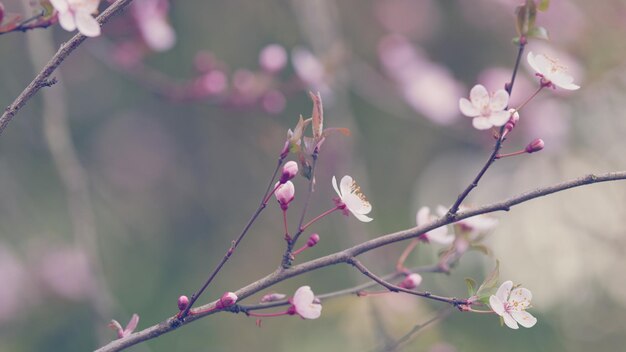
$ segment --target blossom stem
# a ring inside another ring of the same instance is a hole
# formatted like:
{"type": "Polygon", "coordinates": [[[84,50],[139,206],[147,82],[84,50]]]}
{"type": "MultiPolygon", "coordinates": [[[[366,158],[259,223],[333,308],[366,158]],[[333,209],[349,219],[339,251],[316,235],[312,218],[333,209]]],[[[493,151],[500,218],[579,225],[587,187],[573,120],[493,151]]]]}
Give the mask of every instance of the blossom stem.
{"type": "Polygon", "coordinates": [[[335,206],[314,218],[304,225],[299,229],[299,233],[300,233],[304,231],[310,226],[317,221],[337,210],[341,209],[341,207],[339,206],[335,206]]]}
{"type": "Polygon", "coordinates": [[[519,107],[517,107],[513,113],[518,112],[534,98],[535,98],[542,89],[545,88],[545,85],[540,85],[538,89],[522,103],[521,103],[519,107]]]}
{"type": "Polygon", "coordinates": [[[292,254],[294,257],[302,252],[308,248],[310,248],[309,246],[305,244],[305,245],[298,249],[292,252],[292,254]]]}
{"type": "Polygon", "coordinates": [[[289,233],[287,215],[287,209],[285,209],[282,211],[283,215],[283,222],[285,233],[285,239],[287,242],[291,241],[291,237],[289,233]]]}
{"type": "Polygon", "coordinates": [[[278,172],[284,161],[282,156],[278,161],[276,167],[263,196],[260,205],[253,214],[238,237],[232,241],[230,246],[221,260],[199,290],[191,296],[189,303],[185,309],[179,315],[180,319],[184,319],[189,313],[193,305],[206,289],[232,255],[239,244],[248,232],[252,225],[266,206],[267,204],[268,195],[270,195],[274,192],[270,192],[273,183],[278,173],[278,172]]]}
{"type": "Polygon", "coordinates": [[[319,149],[316,147],[312,155],[313,160],[311,168],[311,172],[308,192],[306,198],[298,225],[299,232],[295,234],[293,241],[295,243],[302,232],[304,230],[302,224],[303,224],[306,213],[312,192],[313,193],[314,188],[315,172],[318,157],[319,149]]]}
{"type": "Polygon", "coordinates": [[[419,237],[417,238],[411,240],[411,241],[400,255],[396,264],[396,271],[402,273],[407,273],[407,269],[404,265],[405,262],[409,255],[419,243],[420,239],[419,237]]]}
{"type": "Polygon", "coordinates": [[[496,159],[501,159],[503,158],[515,156],[524,154],[528,153],[524,150],[518,150],[520,151],[512,152],[513,153],[498,154],[496,155],[496,159]]]}
{"type": "Polygon", "coordinates": [[[289,310],[286,311],[274,313],[261,313],[247,312],[245,313],[249,316],[256,317],[276,317],[286,315],[290,315],[289,310]]]}
{"type": "Polygon", "coordinates": [[[496,313],[492,310],[476,310],[470,307],[468,307],[467,310],[469,312],[485,314],[491,314],[496,313]]]}

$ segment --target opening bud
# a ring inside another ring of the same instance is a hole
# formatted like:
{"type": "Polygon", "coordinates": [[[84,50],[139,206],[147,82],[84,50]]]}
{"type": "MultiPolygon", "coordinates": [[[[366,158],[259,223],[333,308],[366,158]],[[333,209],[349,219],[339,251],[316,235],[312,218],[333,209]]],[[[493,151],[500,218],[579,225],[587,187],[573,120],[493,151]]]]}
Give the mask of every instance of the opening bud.
{"type": "Polygon", "coordinates": [[[283,168],[279,184],[284,184],[288,181],[292,179],[297,175],[298,171],[298,164],[294,161],[288,161],[283,167],[283,168]]]}
{"type": "Polygon", "coordinates": [[[511,116],[508,121],[505,125],[504,129],[503,136],[506,136],[516,125],[519,120],[520,116],[518,112],[514,109],[508,109],[511,114],[511,116]]]}
{"type": "Polygon", "coordinates": [[[283,184],[277,183],[274,187],[278,187],[274,193],[277,200],[283,210],[287,210],[290,202],[294,200],[295,194],[295,187],[291,181],[287,181],[283,184]]]}
{"type": "Polygon", "coordinates": [[[261,303],[266,303],[278,301],[282,300],[286,298],[286,296],[285,294],[277,293],[271,293],[263,296],[261,300],[261,303]]]}
{"type": "Polygon", "coordinates": [[[537,152],[543,149],[545,145],[544,141],[541,139],[536,139],[531,142],[525,147],[525,151],[528,153],[532,153],[537,152]]]}
{"type": "Polygon", "coordinates": [[[178,299],[177,303],[180,311],[184,311],[187,307],[189,303],[189,299],[187,296],[183,295],[181,295],[178,299]]]}
{"type": "Polygon", "coordinates": [[[221,309],[229,307],[235,304],[238,298],[236,294],[232,292],[225,292],[217,303],[216,306],[217,309],[221,309]]]}
{"type": "Polygon", "coordinates": [[[407,275],[405,279],[399,284],[399,286],[407,289],[413,289],[417,287],[421,284],[422,280],[422,276],[416,273],[412,273],[412,274],[407,275]]]}
{"type": "Polygon", "coordinates": [[[316,245],[319,241],[320,240],[320,236],[316,233],[313,233],[309,238],[306,244],[308,247],[312,247],[316,245]]]}

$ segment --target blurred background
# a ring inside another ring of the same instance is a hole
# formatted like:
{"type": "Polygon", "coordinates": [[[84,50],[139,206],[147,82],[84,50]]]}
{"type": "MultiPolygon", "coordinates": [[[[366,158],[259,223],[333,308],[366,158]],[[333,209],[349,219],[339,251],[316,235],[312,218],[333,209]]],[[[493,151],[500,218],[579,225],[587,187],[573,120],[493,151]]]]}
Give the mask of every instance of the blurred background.
{"type": "MultiPolygon", "coordinates": [[[[125,325],[133,312],[140,315],[139,330],[177,313],[176,298],[198,289],[258,205],[287,134],[301,114],[308,117],[312,107],[306,91],[320,91],[324,100],[326,127],[350,127],[353,136],[332,135],[325,143],[317,168],[317,188],[311,199],[309,219],[332,206],[331,176],[353,175],[372,204],[374,221],[366,224],[335,214],[313,227],[321,235],[320,245],[299,255],[297,262],[319,257],[386,233],[415,226],[415,212],[420,206],[450,205],[487,159],[494,139],[489,132],[476,132],[458,110],[458,102],[476,82],[496,91],[509,80],[516,55],[514,13],[518,0],[441,1],[427,0],[294,0],[174,2],[159,0],[135,0],[134,5],[103,28],[103,36],[85,41],[54,74],[61,83],[41,91],[13,120],[0,138],[0,351],[91,351],[116,337],[107,325],[112,318],[125,325]]],[[[622,182],[584,187],[535,200],[498,215],[500,225],[484,240],[494,255],[468,252],[450,274],[425,274],[421,288],[443,295],[465,297],[465,276],[481,281],[499,258],[502,279],[521,283],[534,293],[532,313],[540,320],[534,328],[515,331],[499,325],[497,316],[457,313],[421,331],[403,347],[408,351],[620,351],[626,343],[626,188],[622,182]]],[[[518,193],[584,175],[625,169],[626,93],[626,2],[618,1],[553,0],[548,12],[538,14],[538,23],[549,30],[551,41],[531,40],[527,51],[552,54],[565,64],[582,88],[575,92],[544,91],[527,107],[505,146],[506,153],[521,149],[534,138],[544,138],[547,147],[539,153],[497,161],[467,201],[476,205],[501,200],[518,193]]],[[[259,350],[263,351],[378,350],[439,313],[446,306],[416,298],[391,294],[364,298],[346,297],[326,301],[321,319],[306,322],[294,316],[263,320],[262,328],[243,315],[217,314],[128,350],[136,351],[259,350]]],[[[280,208],[273,200],[200,302],[207,302],[265,276],[279,265],[284,246],[280,208]]],[[[73,35],[56,25],[48,29],[0,36],[0,102],[5,107],[18,95],[62,43],[73,35]]],[[[330,292],[365,282],[364,276],[346,266],[326,268],[279,284],[268,291],[290,294],[299,286],[309,284],[316,293],[330,292]]],[[[405,242],[362,255],[363,262],[377,274],[391,273],[405,242]]],[[[524,59],[511,99],[513,107],[532,93],[538,83],[524,59]]],[[[420,246],[409,258],[407,266],[435,263],[441,246],[420,246]]],[[[37,7],[27,2],[4,0],[5,10],[29,15],[37,7]]],[[[301,208],[307,180],[298,177],[293,210],[301,208]]],[[[258,302],[260,294],[245,301],[258,302]]]]}

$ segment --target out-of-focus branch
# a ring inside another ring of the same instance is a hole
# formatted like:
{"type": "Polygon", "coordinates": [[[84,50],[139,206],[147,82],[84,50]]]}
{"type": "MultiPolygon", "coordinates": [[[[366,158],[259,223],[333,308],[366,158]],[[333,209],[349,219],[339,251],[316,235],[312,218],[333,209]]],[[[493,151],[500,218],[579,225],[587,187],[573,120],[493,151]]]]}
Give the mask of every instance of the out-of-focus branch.
{"type": "MultiPolygon", "coordinates": [[[[78,33],[67,42],[61,45],[57,52],[48,62],[40,72],[24,90],[19,95],[4,111],[0,117],[0,135],[14,117],[41,88],[50,86],[56,83],[56,79],[50,77],[56,69],[87,37],[78,33]]],[[[130,4],[132,0],[117,0],[95,19],[102,25],[108,21],[113,16],[130,4]]]]}
{"type": "MultiPolygon", "coordinates": [[[[507,211],[514,206],[541,197],[569,189],[596,183],[620,180],[626,180],[626,171],[621,171],[596,175],[592,174],[557,184],[529,191],[500,202],[494,203],[470,210],[449,214],[428,224],[384,235],[338,252],[285,269],[281,268],[266,276],[234,292],[241,300],[287,279],[321,268],[342,263],[349,263],[356,256],[387,245],[416,237],[424,233],[460,220],[483,214],[499,211],[507,211]]],[[[183,322],[174,316],[156,325],[152,326],[123,338],[113,341],[97,350],[97,352],[107,352],[120,351],[141,342],[155,338],[196,320],[220,311],[219,309],[213,309],[220,300],[217,300],[206,305],[198,307],[193,311],[202,312],[188,316],[183,322]]]]}

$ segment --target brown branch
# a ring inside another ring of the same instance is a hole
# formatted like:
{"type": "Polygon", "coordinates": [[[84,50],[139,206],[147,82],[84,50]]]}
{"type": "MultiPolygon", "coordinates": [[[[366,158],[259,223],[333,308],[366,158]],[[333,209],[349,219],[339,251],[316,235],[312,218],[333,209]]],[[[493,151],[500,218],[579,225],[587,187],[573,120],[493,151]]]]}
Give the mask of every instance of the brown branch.
{"type": "MultiPolygon", "coordinates": [[[[58,67],[87,37],[78,33],[67,42],[62,44],[55,55],[52,57],[40,72],[32,81],[5,110],[0,117],[0,136],[8,124],[19,111],[42,87],[49,87],[55,80],[50,80],[50,76],[58,67]]],[[[113,16],[126,7],[132,0],[118,0],[110,6],[100,15],[95,19],[102,25],[108,21],[113,16]]]]}
{"type": "MultiPolygon", "coordinates": [[[[499,211],[507,211],[514,206],[541,197],[569,189],[596,183],[620,180],[626,180],[626,171],[621,171],[596,175],[592,174],[550,186],[539,188],[510,198],[506,200],[450,215],[445,216],[428,224],[389,234],[384,235],[338,252],[285,269],[279,268],[274,272],[236,291],[237,296],[242,300],[275,284],[316,269],[342,263],[348,263],[356,256],[380,247],[416,237],[424,233],[460,220],[483,214],[499,211]]],[[[218,312],[220,310],[206,311],[210,308],[215,306],[218,300],[203,306],[198,307],[193,311],[205,311],[202,313],[190,315],[181,323],[175,316],[158,324],[120,339],[116,340],[97,350],[97,352],[106,352],[119,351],[141,342],[152,339],[211,314],[218,312]]]]}

